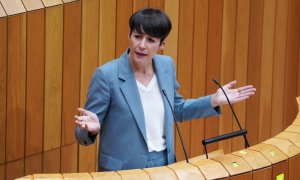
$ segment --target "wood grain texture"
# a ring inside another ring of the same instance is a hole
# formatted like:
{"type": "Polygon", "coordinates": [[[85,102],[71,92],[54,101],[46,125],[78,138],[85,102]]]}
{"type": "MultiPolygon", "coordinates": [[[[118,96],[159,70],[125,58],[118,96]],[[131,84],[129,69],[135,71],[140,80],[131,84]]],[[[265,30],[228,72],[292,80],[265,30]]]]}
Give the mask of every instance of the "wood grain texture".
{"type": "MultiPolygon", "coordinates": [[[[180,6],[183,7],[184,3],[185,8],[179,8],[179,34],[178,45],[177,76],[177,80],[180,85],[179,92],[185,99],[191,98],[192,86],[191,81],[192,83],[192,77],[193,47],[193,37],[185,32],[193,32],[194,12],[193,7],[194,1],[189,1],[187,2],[180,2],[180,6]]],[[[181,131],[184,144],[188,155],[190,154],[190,149],[191,145],[190,138],[190,126],[191,122],[187,121],[182,123],[178,124],[181,131]]],[[[175,148],[176,156],[177,160],[181,160],[185,159],[184,153],[177,131],[175,133],[175,148]]]]}
{"type": "MultiPolygon", "coordinates": [[[[149,7],[157,8],[163,10],[164,10],[165,2],[167,0],[149,0],[149,7]]],[[[176,6],[176,1],[173,0],[174,5],[176,6]]]]}
{"type": "Polygon", "coordinates": [[[0,165],[0,177],[1,179],[5,179],[5,166],[7,165],[0,165]]]}
{"type": "Polygon", "coordinates": [[[271,112],[269,109],[271,108],[272,90],[272,86],[273,70],[273,66],[274,44],[275,20],[276,4],[276,0],[272,0],[270,1],[264,1],[263,29],[262,36],[262,48],[263,50],[261,56],[261,63],[260,94],[259,117],[259,134],[258,141],[260,142],[269,138],[271,133],[271,129],[267,128],[271,126],[271,112]]]}
{"type": "Polygon", "coordinates": [[[284,102],[284,121],[283,128],[285,128],[292,123],[294,119],[297,114],[297,108],[295,100],[295,97],[297,97],[297,84],[296,84],[298,77],[297,78],[299,55],[299,49],[300,27],[300,1],[294,0],[289,0],[289,7],[287,27],[287,40],[286,53],[285,76],[285,82],[284,87],[285,85],[284,102]]]}
{"type": "Polygon", "coordinates": [[[24,158],[25,146],[25,117],[26,105],[25,101],[26,81],[26,14],[14,16],[8,18],[8,24],[7,28],[8,32],[7,63],[7,116],[6,116],[8,120],[6,124],[7,131],[6,132],[6,161],[8,162],[19,159],[24,158]]]}
{"type": "Polygon", "coordinates": [[[60,165],[61,163],[61,168],[60,172],[65,173],[72,173],[77,172],[78,156],[77,158],[78,152],[78,148],[77,143],[73,143],[73,144],[63,146],[61,149],[61,160],[60,165]]]}
{"type": "Polygon", "coordinates": [[[283,130],[284,98],[284,92],[285,86],[284,88],[285,74],[286,52],[286,37],[287,31],[288,5],[288,1],[282,0],[277,0],[276,9],[276,19],[275,26],[274,55],[273,70],[272,93],[272,111],[271,109],[272,114],[271,133],[271,137],[283,130]]]}
{"type": "Polygon", "coordinates": [[[175,67],[177,63],[178,39],[178,34],[179,16],[179,0],[165,0],[165,5],[164,7],[165,11],[168,15],[172,23],[172,29],[167,39],[165,48],[163,51],[164,54],[172,57],[174,61],[175,67]]]}
{"type": "Polygon", "coordinates": [[[25,175],[31,174],[35,174],[42,173],[42,157],[43,157],[42,153],[38,153],[38,154],[33,155],[25,158],[25,175]]]}
{"type": "Polygon", "coordinates": [[[129,22],[129,19],[132,14],[133,11],[132,6],[133,8],[133,4],[132,0],[117,0],[116,23],[116,57],[118,57],[125,52],[126,48],[128,48],[128,34],[130,30],[128,22],[129,22]]]}
{"type": "MultiPolygon", "coordinates": [[[[82,15],[81,50],[81,71],[80,78],[81,76],[80,85],[80,106],[84,107],[85,100],[89,83],[92,76],[95,70],[98,65],[99,53],[98,54],[99,48],[98,44],[99,36],[99,12],[100,0],[83,0],[82,3],[82,15]]],[[[96,171],[97,161],[97,143],[88,147],[79,146],[78,172],[91,172],[96,171]]]]}
{"type": "MultiPolygon", "coordinates": [[[[239,86],[247,85],[247,72],[248,50],[249,23],[250,9],[250,0],[238,0],[237,3],[236,27],[235,48],[235,56],[234,75],[234,79],[237,80],[239,86]]],[[[246,124],[246,101],[236,103],[234,107],[236,114],[239,119],[242,128],[245,128],[246,124]]],[[[232,151],[240,149],[245,146],[244,139],[242,138],[233,138],[232,141],[232,151]]],[[[233,122],[233,131],[239,130],[237,123],[233,122]]]]}
{"type": "Polygon", "coordinates": [[[26,10],[21,0],[0,0],[1,3],[7,14],[8,15],[13,15],[22,13],[26,12],[26,10]]]}
{"type": "Polygon", "coordinates": [[[61,129],[62,97],[62,77],[63,49],[63,6],[57,6],[46,9],[45,19],[46,23],[45,32],[45,83],[44,116],[44,147],[43,145],[44,152],[61,146],[61,129]]]}
{"type": "Polygon", "coordinates": [[[288,166],[288,160],[287,160],[280,162],[272,166],[272,179],[276,179],[278,175],[284,174],[284,177],[287,178],[289,177],[288,166]]]}
{"type": "Polygon", "coordinates": [[[100,15],[99,20],[100,18],[99,31],[99,65],[101,65],[111,60],[117,58],[115,57],[116,47],[116,17],[117,11],[116,13],[117,4],[116,0],[103,0],[105,1],[100,1],[100,15]]]}
{"type": "MultiPolygon", "coordinates": [[[[193,54],[192,77],[192,97],[196,97],[205,96],[206,82],[206,71],[207,55],[206,53],[207,49],[207,45],[208,11],[208,1],[204,0],[199,1],[195,1],[194,12],[194,16],[199,18],[194,18],[193,41],[193,54]]],[[[204,151],[203,144],[202,146],[201,142],[204,138],[204,121],[205,120],[201,119],[191,121],[191,142],[193,142],[190,151],[190,157],[194,157],[203,153],[204,151]]]]}
{"type": "Polygon", "coordinates": [[[24,159],[20,159],[22,160],[18,160],[11,162],[9,162],[6,166],[5,172],[6,174],[6,179],[14,179],[24,176],[24,159]]]}
{"type": "Polygon", "coordinates": [[[296,167],[299,167],[300,165],[300,155],[298,154],[297,156],[290,158],[288,164],[289,162],[289,173],[288,171],[289,176],[289,180],[295,180],[300,179],[299,169],[296,167]]]}
{"type": "Polygon", "coordinates": [[[42,0],[22,0],[23,3],[27,11],[31,11],[44,8],[44,6],[42,0]]]}
{"type": "Polygon", "coordinates": [[[141,9],[145,8],[149,6],[149,0],[133,0],[133,13],[141,9]]]}
{"type": "Polygon", "coordinates": [[[81,52],[81,1],[76,1],[76,2],[64,4],[63,39],[63,81],[62,94],[63,98],[62,107],[62,146],[76,142],[74,134],[75,126],[74,118],[73,118],[75,114],[78,114],[77,108],[80,107],[80,72],[81,58],[80,60],[81,52]]]}
{"type": "MultiPolygon", "coordinates": [[[[214,93],[218,88],[213,82],[214,78],[218,80],[220,79],[221,58],[222,34],[222,24],[223,4],[223,0],[210,0],[209,3],[209,13],[208,28],[208,32],[207,39],[208,37],[207,52],[207,62],[206,69],[207,67],[206,76],[206,94],[210,94],[214,93]]],[[[205,138],[209,138],[217,136],[219,133],[219,120],[217,117],[205,118],[205,138]]],[[[208,146],[208,151],[217,150],[218,148],[218,143],[215,143],[208,146]]]]}
{"type": "Polygon", "coordinates": [[[253,172],[253,178],[251,179],[271,179],[272,175],[272,168],[270,167],[266,167],[268,168],[264,168],[253,172]]]}
{"type": "Polygon", "coordinates": [[[1,66],[0,67],[0,127],[5,127],[1,132],[0,130],[0,164],[4,163],[5,161],[5,157],[6,133],[6,123],[7,119],[6,117],[7,105],[6,100],[7,102],[7,42],[8,44],[7,37],[7,18],[0,18],[0,40],[1,38],[0,45],[0,62],[1,66]]]}
{"type": "Polygon", "coordinates": [[[26,85],[26,144],[25,151],[27,156],[43,152],[43,133],[44,111],[44,89],[45,57],[45,38],[44,40],[45,32],[45,11],[42,9],[27,13],[27,71],[26,75],[27,80],[26,85]]]}
{"type": "MultiPolygon", "coordinates": [[[[237,0],[227,0],[223,2],[223,9],[222,38],[221,61],[220,83],[225,84],[232,81],[234,77],[235,58],[235,54],[236,22],[236,14],[237,0]]],[[[233,118],[233,116],[229,106],[225,106],[222,110],[222,114],[219,119],[219,134],[224,134],[232,132],[232,126],[236,123],[233,118]]],[[[223,149],[225,153],[231,152],[231,139],[219,142],[219,147],[223,149]]]]}
{"type": "Polygon", "coordinates": [[[43,158],[42,173],[55,173],[60,172],[61,164],[60,165],[61,153],[60,148],[56,148],[58,149],[53,149],[48,151],[44,151],[43,154],[43,158]]]}
{"type": "Polygon", "coordinates": [[[248,131],[248,135],[249,143],[253,145],[258,143],[258,137],[259,133],[257,131],[259,124],[259,109],[260,93],[261,89],[260,87],[261,59],[262,43],[263,7],[263,1],[259,0],[252,0],[250,4],[250,10],[249,33],[248,57],[247,74],[247,80],[248,84],[252,84],[256,89],[256,94],[247,101],[247,106],[246,127],[248,131]]]}

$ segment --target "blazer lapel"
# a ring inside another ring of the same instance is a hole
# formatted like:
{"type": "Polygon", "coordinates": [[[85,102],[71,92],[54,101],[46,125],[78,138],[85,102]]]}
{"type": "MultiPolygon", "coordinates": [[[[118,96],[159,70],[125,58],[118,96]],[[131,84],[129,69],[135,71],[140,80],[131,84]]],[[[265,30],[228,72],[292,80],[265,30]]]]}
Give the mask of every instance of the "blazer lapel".
{"type": "Polygon", "coordinates": [[[147,143],[146,130],[144,116],[142,105],[137,87],[135,78],[128,58],[127,57],[127,52],[125,52],[121,57],[119,61],[119,80],[120,78],[123,82],[124,81],[120,86],[120,88],[127,103],[135,119],[144,139],[147,143]]]}

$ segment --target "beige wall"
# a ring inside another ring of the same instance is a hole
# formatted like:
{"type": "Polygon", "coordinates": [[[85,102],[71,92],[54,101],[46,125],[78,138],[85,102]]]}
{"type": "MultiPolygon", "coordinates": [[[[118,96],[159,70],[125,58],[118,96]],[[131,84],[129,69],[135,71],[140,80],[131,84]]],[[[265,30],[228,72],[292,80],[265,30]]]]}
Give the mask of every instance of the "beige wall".
{"type": "MultiPolygon", "coordinates": [[[[164,54],[172,56],[177,66],[177,77],[180,84],[180,93],[187,98],[193,98],[215,92],[218,87],[211,81],[214,77],[224,84],[236,78],[239,85],[253,84],[257,89],[256,95],[246,102],[234,106],[243,127],[247,127],[249,143],[254,145],[275,135],[289,125],[295,118],[297,110],[296,97],[300,95],[300,1],[295,0],[96,0],[67,1],[33,0],[0,0],[0,161],[0,179],[9,179],[35,173],[96,171],[97,163],[97,146],[84,147],[78,146],[75,139],[73,118],[77,107],[84,105],[88,84],[95,68],[100,65],[120,55],[127,48],[128,19],[135,10],[148,6],[164,9],[172,20],[173,26],[164,54]]],[[[237,130],[237,126],[228,107],[222,107],[223,113],[219,118],[211,118],[182,123],[180,126],[189,156],[193,157],[203,153],[202,139],[237,130]]],[[[222,148],[226,153],[243,148],[242,137],[207,146],[209,151],[222,148]]],[[[177,157],[180,161],[184,158],[179,140],[176,134],[176,145],[177,157]]]]}

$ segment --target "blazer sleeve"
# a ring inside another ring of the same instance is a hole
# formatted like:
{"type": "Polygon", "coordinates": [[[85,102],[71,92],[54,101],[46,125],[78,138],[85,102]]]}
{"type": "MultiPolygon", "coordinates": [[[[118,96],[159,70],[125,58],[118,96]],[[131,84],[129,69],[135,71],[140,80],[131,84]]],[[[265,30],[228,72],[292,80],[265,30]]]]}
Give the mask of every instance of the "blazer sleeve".
{"type": "MultiPolygon", "coordinates": [[[[100,125],[104,123],[104,121],[110,102],[110,93],[109,84],[107,79],[101,68],[97,68],[91,80],[88,91],[87,96],[86,104],[85,105],[85,109],[90,111],[96,114],[97,115],[100,122],[100,125]]],[[[90,136],[87,131],[83,130],[78,127],[76,127],[75,135],[78,142],[82,145],[87,145],[91,144],[95,142],[96,136],[90,136]]]]}
{"type": "Polygon", "coordinates": [[[184,99],[178,92],[179,87],[179,83],[177,82],[175,73],[174,69],[174,65],[172,65],[173,72],[174,90],[174,108],[175,120],[177,121],[181,121],[194,119],[207,117],[212,116],[220,115],[221,113],[221,109],[219,106],[215,107],[212,107],[210,102],[211,100],[211,95],[200,97],[193,99],[184,99]]]}

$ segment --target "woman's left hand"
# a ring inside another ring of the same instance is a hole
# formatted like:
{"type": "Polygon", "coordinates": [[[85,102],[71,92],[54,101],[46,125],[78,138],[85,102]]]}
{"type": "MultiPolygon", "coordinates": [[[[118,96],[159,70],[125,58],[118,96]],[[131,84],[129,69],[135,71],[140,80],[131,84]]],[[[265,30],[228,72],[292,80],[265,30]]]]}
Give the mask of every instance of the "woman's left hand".
{"type": "MultiPolygon", "coordinates": [[[[238,81],[232,81],[222,87],[227,95],[230,102],[231,103],[233,104],[244,100],[249,98],[250,96],[254,95],[256,90],[252,85],[248,85],[240,87],[236,89],[231,88],[238,83],[236,82],[238,81]]],[[[211,99],[211,103],[212,107],[220,106],[221,105],[228,104],[227,100],[221,88],[219,88],[216,93],[212,95],[211,99]]]]}

